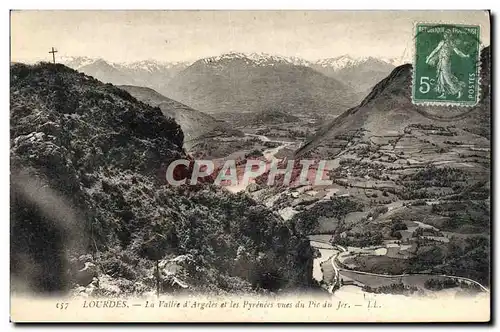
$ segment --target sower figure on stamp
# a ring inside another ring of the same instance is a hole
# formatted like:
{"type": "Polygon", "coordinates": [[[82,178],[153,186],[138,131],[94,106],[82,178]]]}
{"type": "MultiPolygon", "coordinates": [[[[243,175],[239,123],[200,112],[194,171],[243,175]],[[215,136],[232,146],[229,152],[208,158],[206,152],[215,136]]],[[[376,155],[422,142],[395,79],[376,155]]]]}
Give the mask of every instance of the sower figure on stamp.
{"type": "Polygon", "coordinates": [[[452,73],[451,66],[452,51],[461,57],[465,58],[470,56],[457,49],[456,41],[453,38],[451,30],[446,30],[444,33],[444,38],[438,45],[429,55],[426,59],[426,63],[432,66],[436,66],[436,75],[437,81],[436,88],[436,92],[440,94],[437,98],[445,98],[447,94],[450,95],[457,95],[457,99],[461,97],[462,91],[465,87],[465,82],[462,82],[452,73]]]}

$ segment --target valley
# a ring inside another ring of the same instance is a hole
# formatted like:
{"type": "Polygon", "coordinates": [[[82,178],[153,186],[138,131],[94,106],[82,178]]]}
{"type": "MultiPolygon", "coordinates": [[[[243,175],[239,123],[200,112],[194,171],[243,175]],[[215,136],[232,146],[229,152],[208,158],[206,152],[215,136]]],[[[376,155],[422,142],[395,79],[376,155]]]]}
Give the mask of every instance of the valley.
{"type": "MultiPolygon", "coordinates": [[[[251,189],[252,197],[274,210],[303,233],[308,234],[316,254],[313,275],[329,292],[338,287],[357,285],[365,292],[411,295],[427,295],[444,290],[467,294],[487,292],[489,287],[490,205],[490,139],[487,134],[489,126],[489,105],[487,96],[482,104],[457,120],[437,120],[422,109],[416,109],[408,101],[406,88],[409,84],[406,68],[398,68],[375,88],[360,105],[347,111],[321,128],[288,158],[328,159],[331,170],[328,175],[334,184],[323,186],[269,187],[262,183],[251,189]]],[[[488,62],[487,52],[483,52],[483,61],[488,62]]],[[[488,94],[488,86],[482,88],[488,94]]]]}
{"type": "MultiPolygon", "coordinates": [[[[482,104],[455,120],[436,119],[431,110],[413,105],[409,99],[410,69],[408,65],[397,67],[371,89],[361,101],[356,102],[355,91],[312,69],[281,62],[268,72],[269,63],[232,56],[211,61],[201,60],[180,73],[188,89],[180,88],[173,94],[179,101],[147,87],[128,85],[101,87],[96,79],[60,69],[63,79],[76,79],[79,85],[95,85],[101,93],[92,95],[98,107],[107,108],[105,100],[129,107],[144,107],[179,126],[167,130],[177,142],[165,150],[169,158],[210,159],[218,166],[229,160],[235,160],[239,173],[247,160],[258,159],[269,165],[275,161],[281,166],[288,160],[327,160],[326,176],[332,184],[322,185],[266,185],[267,172],[246,184],[207,189],[203,186],[187,192],[167,189],[162,200],[172,196],[175,202],[167,202],[169,219],[181,217],[183,225],[162,224],[160,234],[170,234],[166,243],[152,236],[163,245],[174,242],[183,247],[165,249],[169,254],[161,262],[162,266],[174,268],[166,277],[183,289],[209,289],[216,292],[259,287],[275,291],[291,285],[307,284],[312,289],[320,288],[333,295],[348,292],[378,293],[409,296],[433,296],[442,291],[472,295],[489,291],[490,167],[489,109],[487,79],[483,80],[484,92],[482,104]],[[294,239],[292,260],[283,256],[283,244],[270,237],[262,245],[268,258],[262,263],[258,252],[253,251],[256,227],[253,222],[263,223],[281,239],[294,239]],[[213,250],[222,250],[219,238],[225,238],[224,250],[230,247],[235,260],[230,266],[218,259],[213,250]],[[240,221],[231,210],[246,222],[247,239],[241,244],[234,243],[240,221]],[[202,248],[190,235],[197,229],[207,235],[211,229],[219,235],[208,236],[202,248]],[[217,286],[208,287],[202,271],[191,275],[195,264],[202,264],[217,286]],[[202,212],[189,212],[183,197],[198,200],[197,206],[202,212]],[[261,83],[279,79],[281,92],[277,94],[261,83]],[[208,204],[224,204],[224,209],[208,213],[208,204]],[[294,268],[274,269],[275,262],[290,263],[294,268]],[[218,72],[222,81],[211,85],[205,83],[218,72]],[[215,225],[198,225],[199,216],[210,219],[215,225]],[[241,78],[246,75],[262,77],[256,84],[241,78]],[[307,78],[305,82],[287,81],[291,75],[307,78]],[[250,204],[251,215],[242,212],[240,204],[250,204]],[[254,266],[263,273],[249,272],[247,264],[254,266]],[[204,74],[190,78],[189,70],[204,74]],[[325,89],[335,91],[327,101],[325,89]],[[212,258],[210,262],[205,261],[200,251],[212,258]],[[221,96],[211,90],[222,87],[221,96]],[[297,90],[308,93],[293,97],[297,90]],[[316,83],[306,89],[308,79],[316,83]],[[233,89],[242,88],[247,96],[233,89]],[[239,98],[219,100],[231,95],[239,98]],[[246,203],[233,201],[237,197],[246,203]]],[[[120,245],[139,260],[143,276],[152,273],[146,259],[155,259],[146,242],[140,245],[147,249],[135,248],[130,237],[143,224],[133,225],[126,221],[128,214],[141,215],[145,212],[140,209],[115,216],[102,211],[123,229],[115,233],[108,228],[103,234],[116,239],[114,251],[98,249],[109,268],[103,278],[114,284],[113,277],[125,283],[133,279],[128,263],[121,263],[119,270],[111,257],[120,245]]],[[[78,175],[87,178],[79,190],[86,201],[112,200],[116,189],[127,203],[137,199],[116,168],[125,167],[125,172],[145,172],[142,167],[129,169],[119,160],[109,166],[104,158],[101,167],[114,169],[110,174],[78,175]],[[114,185],[97,185],[95,181],[101,177],[114,185]]],[[[143,164],[148,173],[162,169],[156,158],[143,164]]],[[[158,188],[157,180],[145,173],[144,188],[158,188]]],[[[144,138],[138,138],[135,144],[153,159],[144,138]]],[[[111,155],[115,158],[132,158],[120,148],[111,155]]],[[[64,96],[57,100],[56,108],[65,106],[71,100],[64,96]]],[[[71,126],[85,126],[79,117],[70,117],[71,126]]],[[[145,239],[159,231],[146,229],[140,232],[145,239]]],[[[143,286],[150,289],[155,280],[145,279],[143,286]]],[[[295,164],[292,178],[297,177],[301,167],[295,164]]],[[[106,149],[104,142],[92,149],[106,149]]],[[[27,158],[20,149],[19,159],[27,158]]],[[[61,84],[55,81],[56,89],[62,89],[61,84]]],[[[32,93],[21,85],[24,94],[32,93]]],[[[21,76],[26,69],[18,67],[21,76]]],[[[16,149],[21,139],[13,142],[16,149]]],[[[51,70],[42,66],[36,70],[51,70]]],[[[77,153],[78,159],[86,150],[77,153]]],[[[15,102],[22,106],[25,100],[15,102]]],[[[148,136],[147,130],[139,133],[148,136]]],[[[158,215],[166,214],[160,209],[158,215]]]]}
{"type": "MultiPolygon", "coordinates": [[[[411,124],[400,131],[374,135],[368,131],[359,131],[351,137],[343,137],[335,143],[334,157],[329,163],[332,168],[330,176],[334,183],[328,186],[306,186],[270,188],[255,184],[246,187],[232,186],[225,188],[233,192],[245,191],[292,223],[309,223],[301,232],[309,235],[311,247],[316,251],[313,268],[313,278],[328,292],[359,292],[353,286],[359,287],[362,292],[422,296],[433,296],[445,291],[456,296],[477,294],[489,291],[481,263],[489,259],[487,254],[489,225],[488,206],[483,203],[488,197],[488,178],[490,145],[489,140],[452,125],[431,125],[411,124]],[[482,260],[464,270],[456,262],[448,265],[443,261],[457,259],[461,254],[484,255],[482,260]],[[337,211],[328,211],[327,206],[334,201],[337,211]],[[340,207],[348,205],[344,214],[337,215],[340,207]],[[459,253],[453,253],[453,248],[461,248],[459,253]],[[427,262],[436,252],[440,255],[427,262]]],[[[266,131],[266,127],[243,128],[246,137],[255,138],[264,145],[256,144],[257,156],[268,162],[292,158],[294,152],[306,142],[305,137],[282,136],[270,126],[266,131]]]]}
{"type": "Polygon", "coordinates": [[[313,267],[313,278],[329,293],[357,286],[364,292],[406,295],[431,296],[445,291],[459,296],[488,292],[489,202],[490,139],[484,133],[489,124],[476,122],[487,106],[475,110],[471,119],[436,121],[421,110],[405,103],[406,70],[402,67],[395,70],[386,81],[389,86],[376,86],[359,106],[329,120],[333,124],[318,125],[315,119],[306,116],[293,122],[258,124],[240,124],[238,128],[266,145],[254,145],[255,155],[268,162],[299,158],[326,159],[330,168],[329,177],[334,184],[323,186],[268,187],[257,182],[247,187],[228,187],[232,192],[246,191],[257,201],[278,212],[281,217],[310,238],[312,247],[317,252],[313,267]],[[400,106],[394,107],[387,96],[379,98],[388,89],[402,89],[391,92],[397,96],[401,94],[400,106]],[[376,113],[385,109],[395,113],[376,113]],[[363,114],[364,109],[370,109],[372,113],[363,114]]]}

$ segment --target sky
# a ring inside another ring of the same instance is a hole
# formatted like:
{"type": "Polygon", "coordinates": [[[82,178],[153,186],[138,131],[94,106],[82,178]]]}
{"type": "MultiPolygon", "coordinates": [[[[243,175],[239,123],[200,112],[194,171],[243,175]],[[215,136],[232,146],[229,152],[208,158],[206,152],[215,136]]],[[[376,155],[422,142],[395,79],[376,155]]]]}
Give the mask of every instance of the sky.
{"type": "Polygon", "coordinates": [[[346,54],[355,57],[369,56],[401,59],[401,63],[411,58],[415,22],[429,22],[475,24],[481,25],[481,40],[484,46],[490,45],[490,24],[487,12],[481,11],[11,11],[11,60],[16,61],[30,61],[51,60],[50,48],[55,47],[59,52],[55,55],[99,57],[114,62],[128,62],[151,59],[163,61],[192,61],[229,52],[261,52],[285,56],[295,56],[310,60],[334,57],[346,54]]]}

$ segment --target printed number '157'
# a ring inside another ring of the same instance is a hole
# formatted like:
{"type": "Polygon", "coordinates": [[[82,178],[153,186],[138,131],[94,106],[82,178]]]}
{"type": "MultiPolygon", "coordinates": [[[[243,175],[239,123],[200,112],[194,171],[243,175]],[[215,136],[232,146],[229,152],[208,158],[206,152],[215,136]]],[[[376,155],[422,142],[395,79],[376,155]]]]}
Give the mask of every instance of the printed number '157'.
{"type": "Polygon", "coordinates": [[[429,77],[422,77],[420,78],[420,82],[419,91],[423,94],[425,94],[429,92],[431,87],[430,84],[431,84],[435,81],[433,80],[429,80],[429,77]]]}

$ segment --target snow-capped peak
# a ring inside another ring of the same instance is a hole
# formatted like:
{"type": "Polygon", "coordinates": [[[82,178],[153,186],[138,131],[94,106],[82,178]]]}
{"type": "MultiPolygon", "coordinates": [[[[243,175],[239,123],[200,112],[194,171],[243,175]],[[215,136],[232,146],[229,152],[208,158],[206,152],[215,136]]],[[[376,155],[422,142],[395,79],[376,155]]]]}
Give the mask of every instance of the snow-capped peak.
{"type": "Polygon", "coordinates": [[[389,64],[393,64],[392,63],[382,59],[378,59],[370,56],[364,57],[354,57],[347,55],[342,55],[342,56],[331,58],[322,59],[315,62],[315,64],[324,68],[328,67],[334,70],[338,70],[350,67],[353,67],[366,62],[370,61],[381,62],[385,62],[389,64]]]}
{"type": "Polygon", "coordinates": [[[301,58],[297,57],[288,57],[276,55],[272,55],[265,53],[248,53],[234,52],[230,52],[217,56],[215,56],[202,59],[203,62],[207,64],[217,64],[224,61],[237,60],[241,60],[246,62],[247,64],[257,66],[272,66],[276,64],[287,64],[304,66],[308,66],[311,64],[309,62],[301,58]]]}
{"type": "Polygon", "coordinates": [[[98,61],[104,61],[103,59],[99,58],[92,58],[84,56],[68,56],[62,55],[57,58],[58,62],[62,63],[71,68],[78,70],[78,69],[83,67],[94,63],[98,61]]]}
{"type": "Polygon", "coordinates": [[[178,66],[184,65],[186,66],[190,64],[186,62],[171,62],[152,60],[145,60],[130,62],[113,62],[99,58],[92,58],[84,56],[60,56],[57,60],[71,68],[78,70],[84,67],[92,64],[110,66],[116,69],[121,70],[125,69],[126,70],[138,71],[151,73],[168,69],[178,66]]]}
{"type": "Polygon", "coordinates": [[[394,65],[394,59],[390,58],[384,59],[380,59],[368,56],[364,57],[354,57],[346,55],[331,58],[321,59],[313,62],[294,56],[286,56],[272,55],[265,53],[252,53],[230,52],[218,56],[208,57],[201,60],[206,64],[218,65],[225,61],[238,60],[243,61],[249,65],[258,66],[273,66],[277,64],[287,64],[311,67],[315,67],[319,66],[325,68],[330,68],[336,71],[344,68],[353,67],[369,61],[386,63],[389,64],[394,65]]]}
{"type": "Polygon", "coordinates": [[[185,62],[170,62],[154,60],[149,60],[145,60],[127,63],[120,63],[119,65],[126,68],[134,70],[138,70],[150,72],[160,71],[165,69],[169,69],[176,66],[189,64],[185,62]]]}
{"type": "Polygon", "coordinates": [[[404,63],[408,63],[411,62],[411,59],[407,59],[406,57],[383,57],[379,59],[394,66],[398,66],[404,63]]]}

